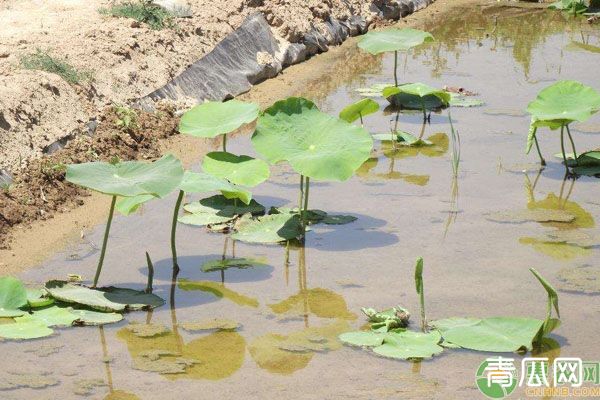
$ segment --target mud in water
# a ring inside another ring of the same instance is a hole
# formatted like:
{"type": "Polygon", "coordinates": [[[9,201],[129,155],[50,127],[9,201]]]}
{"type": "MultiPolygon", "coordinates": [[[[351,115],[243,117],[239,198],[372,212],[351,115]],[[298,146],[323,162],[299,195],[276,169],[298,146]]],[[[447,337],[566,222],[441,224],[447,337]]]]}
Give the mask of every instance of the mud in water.
{"type": "MultiPolygon", "coordinates": [[[[115,218],[101,283],[144,288],[146,280],[145,251],[149,252],[155,264],[155,293],[167,300],[167,305],[150,313],[128,313],[126,322],[102,328],[59,329],[56,336],[39,342],[0,342],[4,363],[23,373],[34,373],[45,391],[21,385],[1,392],[6,399],[53,398],[119,398],[162,399],[176,392],[180,398],[205,397],[261,399],[278,397],[293,399],[353,398],[464,399],[480,397],[475,385],[475,371],[488,354],[454,350],[420,363],[394,361],[340,345],[337,334],[364,325],[360,307],[385,308],[399,304],[418,314],[418,298],[414,291],[413,266],[417,256],[424,256],[426,301],[429,319],[456,316],[525,316],[544,318],[547,294],[527,269],[534,267],[559,289],[562,324],[552,337],[557,346],[543,355],[551,358],[561,356],[600,360],[596,334],[599,328],[600,304],[593,295],[599,249],[598,236],[600,180],[585,177],[563,181],[564,167],[551,155],[561,150],[556,134],[545,131],[538,136],[549,166],[539,172],[536,154],[523,155],[529,117],[519,114],[540,89],[557,79],[577,79],[594,87],[600,79],[600,71],[592,67],[595,54],[568,50],[574,40],[600,46],[600,29],[556,12],[498,7],[494,5],[459,9],[425,25],[439,41],[402,60],[400,79],[467,88],[487,103],[483,108],[451,108],[453,122],[461,137],[461,160],[457,179],[453,179],[448,111],[433,114],[423,133],[435,146],[417,149],[395,148],[377,141],[373,156],[348,183],[314,183],[309,206],[329,212],[356,216],[359,220],[347,225],[313,226],[304,247],[258,246],[232,242],[222,235],[183,225],[178,227],[179,275],[173,281],[169,244],[169,227],[174,198],[148,204],[138,215],[115,218]],[[268,266],[203,273],[202,264],[225,257],[259,258],[268,266]],[[216,319],[229,321],[210,330],[184,329],[216,319]],[[518,221],[495,222],[488,217],[496,212],[520,217],[518,221]],[[144,335],[134,334],[127,323],[152,324],[144,335]],[[549,209],[574,218],[538,218],[549,209]],[[51,351],[36,351],[42,344],[51,351]]],[[[351,76],[344,72],[307,84],[299,93],[316,100],[321,109],[334,114],[359,97],[355,89],[392,80],[393,57],[371,58],[353,49],[343,55],[351,76]]],[[[99,226],[81,240],[71,242],[68,248],[20,276],[35,283],[77,272],[89,279],[94,271],[104,226],[99,226]]],[[[271,180],[255,189],[255,199],[266,206],[296,205],[298,176],[284,166],[274,166],[271,180]]],[[[396,113],[383,111],[365,118],[365,127],[372,133],[386,133],[396,122],[396,113]]],[[[419,135],[422,115],[402,113],[398,118],[398,128],[419,135]]],[[[249,137],[240,134],[227,143],[231,152],[252,154],[249,137]]],[[[592,134],[576,133],[578,151],[599,146],[592,134]]],[[[520,362],[522,355],[506,354],[520,362]]],[[[589,123],[600,122],[597,115],[589,123]]]]}

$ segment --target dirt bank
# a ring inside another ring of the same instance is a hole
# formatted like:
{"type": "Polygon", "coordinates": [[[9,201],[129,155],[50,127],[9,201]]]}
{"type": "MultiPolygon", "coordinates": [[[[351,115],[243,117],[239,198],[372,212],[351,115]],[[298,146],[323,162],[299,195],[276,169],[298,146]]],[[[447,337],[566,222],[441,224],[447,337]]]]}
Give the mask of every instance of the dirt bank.
{"type": "MultiPolygon", "coordinates": [[[[100,119],[97,134],[90,138],[84,135],[68,144],[66,148],[42,159],[30,162],[28,167],[15,176],[16,184],[8,191],[0,192],[0,239],[5,249],[0,251],[0,269],[5,273],[13,272],[40,261],[48,254],[62,247],[68,241],[104,219],[108,204],[103,196],[92,195],[62,182],[63,172],[61,165],[74,161],[85,161],[98,158],[107,160],[116,155],[124,159],[137,158],[150,158],[167,151],[172,152],[188,164],[196,161],[207,151],[217,146],[216,142],[204,142],[175,134],[177,119],[166,105],[158,115],[140,113],[140,131],[133,134],[115,126],[115,114],[111,107],[105,109],[105,113],[100,119]]],[[[311,88],[325,89],[352,74],[368,69],[373,64],[372,56],[362,53],[358,60],[355,53],[355,39],[350,39],[343,45],[314,57],[308,62],[293,66],[277,77],[256,86],[241,98],[259,103],[263,107],[282,97],[302,94],[311,88]]],[[[407,26],[420,27],[433,21],[442,21],[444,11],[465,3],[476,3],[476,0],[439,0],[426,10],[407,17],[401,23],[407,26]]]]}

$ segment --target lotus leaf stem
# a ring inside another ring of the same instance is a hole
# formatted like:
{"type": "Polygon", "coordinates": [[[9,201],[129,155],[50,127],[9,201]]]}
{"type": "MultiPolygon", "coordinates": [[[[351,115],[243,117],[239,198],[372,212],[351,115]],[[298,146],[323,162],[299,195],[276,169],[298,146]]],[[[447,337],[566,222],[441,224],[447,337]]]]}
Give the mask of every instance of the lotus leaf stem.
{"type": "Polygon", "coordinates": [[[304,230],[306,228],[308,208],[309,190],[309,186],[310,178],[306,176],[305,181],[306,181],[305,188],[303,214],[303,216],[302,214],[304,230]]]}
{"type": "Polygon", "coordinates": [[[148,269],[148,276],[147,285],[145,291],[147,293],[152,293],[153,289],[153,285],[154,267],[148,252],[146,252],[146,257],[148,269]]]}
{"type": "Polygon", "coordinates": [[[569,172],[568,163],[568,162],[565,151],[564,140],[564,129],[565,125],[562,125],[561,128],[560,138],[561,140],[561,150],[567,173],[569,172]]]}
{"type": "Polygon", "coordinates": [[[304,176],[302,175],[300,175],[300,189],[299,193],[298,212],[300,213],[302,212],[302,208],[304,195],[304,176]]]}
{"type": "Polygon", "coordinates": [[[222,143],[223,152],[226,152],[227,139],[227,135],[225,134],[223,134],[223,138],[222,143]]]}
{"type": "Polygon", "coordinates": [[[112,197],[110,209],[106,227],[105,230],[100,256],[97,268],[92,287],[96,287],[97,285],[102,268],[105,256],[109,234],[112,222],[117,196],[113,195],[112,197]]]}
{"type": "Polygon", "coordinates": [[[538,155],[539,155],[541,164],[542,166],[546,166],[546,162],[541,153],[541,152],[537,138],[537,136],[534,136],[534,141],[538,155]]]}
{"type": "Polygon", "coordinates": [[[177,218],[178,219],[179,212],[184,195],[184,191],[180,189],[178,196],[175,207],[172,220],[171,235],[171,246],[172,256],[173,268],[179,270],[177,255],[176,242],[177,218]]]}
{"type": "Polygon", "coordinates": [[[567,133],[572,147],[574,160],[575,160],[575,165],[577,165],[577,158],[578,158],[573,139],[571,134],[570,131],[569,125],[567,123],[566,127],[567,133]]]}
{"type": "Polygon", "coordinates": [[[395,86],[398,87],[397,69],[398,63],[398,51],[395,51],[394,54],[394,78],[395,86]]]}
{"type": "Polygon", "coordinates": [[[359,116],[361,124],[361,128],[364,124],[363,121],[362,113],[359,112],[359,116]]]}

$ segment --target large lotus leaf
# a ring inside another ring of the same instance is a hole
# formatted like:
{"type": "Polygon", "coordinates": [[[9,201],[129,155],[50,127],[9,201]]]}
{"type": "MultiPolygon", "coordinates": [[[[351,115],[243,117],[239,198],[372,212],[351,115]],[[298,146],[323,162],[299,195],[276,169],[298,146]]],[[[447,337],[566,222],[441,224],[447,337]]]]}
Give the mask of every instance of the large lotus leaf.
{"type": "Polygon", "coordinates": [[[243,102],[236,100],[232,100],[225,102],[205,102],[194,107],[185,113],[182,117],[179,126],[179,132],[198,137],[213,138],[219,135],[229,133],[241,127],[242,125],[253,122],[258,116],[259,112],[259,108],[256,104],[243,102]]]}
{"type": "Polygon", "coordinates": [[[600,110],[600,94],[596,90],[577,81],[564,80],[547,87],[538,93],[537,98],[528,105],[527,110],[537,121],[550,121],[562,124],[566,124],[576,121],[582,122],[586,120],[593,114],[600,110]]]}
{"type": "Polygon", "coordinates": [[[41,309],[40,309],[30,314],[26,314],[21,317],[15,318],[15,322],[38,321],[49,327],[54,326],[64,327],[67,326],[72,326],[74,322],[78,318],[75,314],[71,313],[70,308],[53,306],[41,309]]]}
{"type": "Polygon", "coordinates": [[[121,304],[128,310],[135,311],[140,310],[153,309],[161,306],[165,304],[165,301],[160,297],[154,294],[127,288],[120,288],[110,286],[112,287],[107,287],[99,288],[99,290],[103,292],[106,299],[114,303],[121,304]]]}
{"type": "Polygon", "coordinates": [[[5,324],[0,324],[0,337],[8,339],[32,339],[44,337],[51,335],[54,331],[52,329],[47,327],[43,322],[31,320],[5,324]]]}
{"type": "Polygon", "coordinates": [[[252,193],[246,189],[231,183],[226,180],[207,174],[196,173],[188,171],[186,171],[182,180],[180,187],[181,190],[188,193],[202,193],[215,191],[219,191],[226,199],[240,199],[244,204],[249,204],[252,198],[252,193]]]}
{"type": "Polygon", "coordinates": [[[43,289],[27,289],[27,301],[30,307],[34,308],[45,307],[54,303],[54,299],[48,296],[48,293],[43,289]]]}
{"type": "Polygon", "coordinates": [[[356,169],[360,167],[369,157],[373,144],[373,140],[367,131],[319,111],[313,103],[305,99],[292,97],[276,103],[265,111],[258,121],[257,128],[252,138],[253,146],[268,162],[275,163],[287,160],[294,170],[300,174],[318,180],[333,180],[344,181],[351,177],[356,169]]]}
{"type": "Polygon", "coordinates": [[[77,318],[76,322],[77,324],[94,326],[107,324],[119,322],[123,319],[123,315],[119,313],[115,313],[99,312],[82,309],[76,309],[71,311],[77,318]]]}
{"type": "Polygon", "coordinates": [[[247,258],[231,258],[229,259],[222,259],[209,261],[204,263],[201,268],[203,272],[209,272],[225,270],[231,268],[244,269],[256,267],[264,267],[269,265],[262,260],[247,258]]]}
{"type": "Polygon", "coordinates": [[[243,218],[238,224],[236,228],[237,232],[231,235],[232,239],[254,243],[276,243],[297,238],[303,234],[303,229],[301,221],[297,215],[283,214],[273,214],[264,216],[256,219],[248,218],[243,218]]]}
{"type": "Polygon", "coordinates": [[[99,311],[112,312],[121,312],[125,310],[125,304],[114,302],[106,298],[106,293],[100,290],[94,289],[64,281],[53,280],[46,283],[45,287],[52,297],[58,300],[66,303],[83,305],[99,311]]]}
{"type": "Polygon", "coordinates": [[[451,94],[443,90],[436,89],[428,85],[421,83],[410,83],[398,86],[391,86],[383,90],[383,96],[387,98],[393,96],[403,93],[408,95],[417,96],[422,99],[428,96],[435,96],[441,101],[442,105],[449,105],[451,98],[451,94]]]}
{"type": "Polygon", "coordinates": [[[442,320],[433,322],[430,324],[440,330],[445,341],[449,342],[464,348],[480,351],[497,352],[514,352],[524,349],[531,349],[533,341],[538,334],[545,321],[536,319],[511,317],[496,317],[483,319],[463,319],[452,321],[442,320]]]}
{"type": "Polygon", "coordinates": [[[135,161],[120,162],[115,164],[103,162],[95,162],[67,165],[66,180],[70,182],[102,193],[127,197],[148,194],[158,197],[164,197],[178,187],[183,176],[183,168],[181,162],[172,155],[167,155],[154,162],[150,163],[135,161]]]}
{"type": "Polygon", "coordinates": [[[370,114],[377,112],[379,109],[379,104],[371,99],[363,99],[344,108],[339,114],[339,118],[345,121],[350,123],[355,121],[370,114]]]}
{"type": "Polygon", "coordinates": [[[244,155],[236,155],[226,152],[210,152],[205,157],[202,166],[204,171],[216,177],[226,179],[230,182],[236,185],[241,185],[249,187],[253,187],[267,180],[270,174],[269,166],[265,161],[244,155]]]}
{"type": "Polygon", "coordinates": [[[439,332],[435,331],[424,333],[408,331],[399,331],[401,332],[386,333],[384,339],[383,344],[372,349],[375,353],[385,357],[400,359],[429,358],[442,352],[444,348],[439,345],[441,341],[441,336],[439,332]]]}
{"type": "Polygon", "coordinates": [[[0,317],[10,317],[23,315],[24,311],[19,310],[19,308],[27,305],[27,292],[22,282],[14,277],[8,276],[0,277],[0,317]]]}
{"type": "Polygon", "coordinates": [[[382,30],[369,32],[361,38],[358,44],[359,48],[372,54],[378,54],[383,52],[398,51],[406,51],[421,44],[434,41],[434,37],[430,33],[415,29],[409,28],[398,29],[396,28],[390,28],[382,30]]]}

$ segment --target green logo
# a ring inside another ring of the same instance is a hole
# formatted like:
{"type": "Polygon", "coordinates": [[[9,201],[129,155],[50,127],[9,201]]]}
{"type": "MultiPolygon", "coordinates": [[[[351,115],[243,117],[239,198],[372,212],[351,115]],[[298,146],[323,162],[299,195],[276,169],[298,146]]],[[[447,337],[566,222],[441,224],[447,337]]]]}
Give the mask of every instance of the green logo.
{"type": "Polygon", "coordinates": [[[514,364],[514,359],[499,357],[493,357],[485,360],[478,368],[476,376],[476,384],[480,391],[487,397],[493,399],[501,399],[510,395],[515,389],[518,383],[517,374],[514,364]]]}

